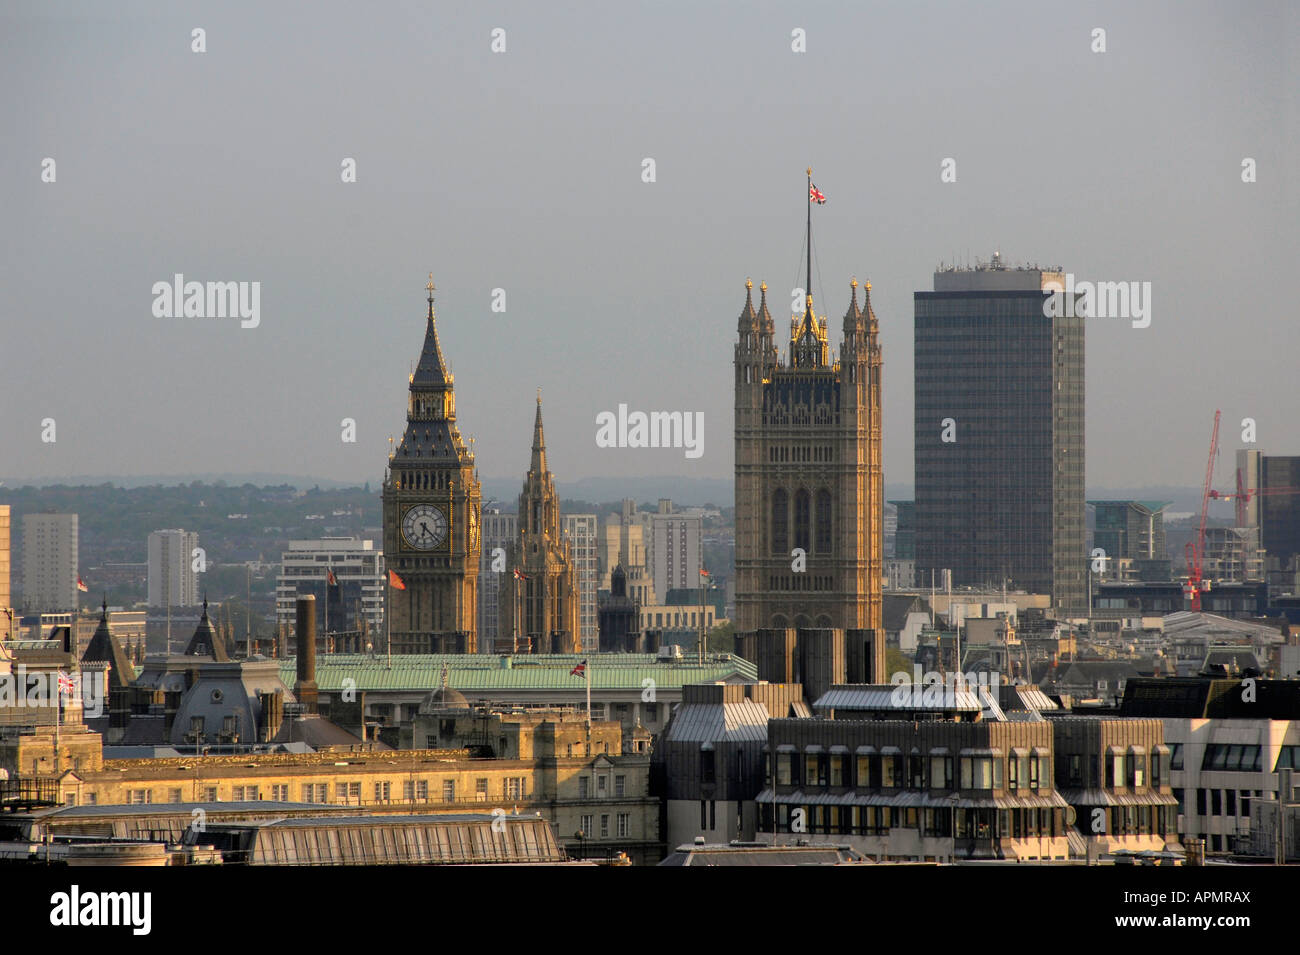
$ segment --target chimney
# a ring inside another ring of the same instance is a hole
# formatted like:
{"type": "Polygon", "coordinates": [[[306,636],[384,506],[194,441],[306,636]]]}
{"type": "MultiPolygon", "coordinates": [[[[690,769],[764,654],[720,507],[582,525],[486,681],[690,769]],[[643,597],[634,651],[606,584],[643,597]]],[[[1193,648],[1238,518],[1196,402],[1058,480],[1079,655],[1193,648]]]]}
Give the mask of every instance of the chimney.
{"type": "Polygon", "coordinates": [[[298,703],[303,706],[304,712],[315,713],[317,709],[318,690],[315,678],[316,622],[315,595],[299,595],[296,601],[296,660],[297,678],[294,688],[294,693],[298,703]]]}

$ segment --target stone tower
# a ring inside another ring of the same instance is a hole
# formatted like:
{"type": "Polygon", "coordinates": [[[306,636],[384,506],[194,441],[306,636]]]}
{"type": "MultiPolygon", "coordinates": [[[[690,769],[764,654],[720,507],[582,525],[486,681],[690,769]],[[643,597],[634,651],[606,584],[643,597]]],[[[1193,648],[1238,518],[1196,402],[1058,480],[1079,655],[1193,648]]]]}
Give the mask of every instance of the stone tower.
{"type": "Polygon", "coordinates": [[[552,474],[547,468],[542,419],[540,393],[537,400],[530,465],[519,500],[517,536],[507,552],[508,576],[502,589],[501,641],[512,641],[516,650],[549,653],[577,653],[581,651],[577,581],[571,543],[562,537],[560,509],[552,474]]]}
{"type": "Polygon", "coordinates": [[[826,317],[815,317],[812,295],[807,293],[804,316],[792,318],[787,362],[779,360],[775,340],[775,324],[767,306],[765,283],[757,312],[752,302],[752,285],[749,281],[735,348],[735,464],[737,632],[803,627],[879,631],[882,626],[882,530],[881,385],[882,357],[868,281],[860,308],[856,278],[845,317],[839,361],[830,360],[826,317]]]}
{"type": "Polygon", "coordinates": [[[472,652],[476,650],[481,491],[473,454],[466,447],[457,428],[452,375],[447,371],[437,337],[433,299],[434,285],[430,279],[424,343],[416,369],[410,378],[406,429],[401,441],[390,455],[382,493],[384,554],[387,568],[401,577],[405,590],[387,586],[387,620],[393,653],[472,652]]]}

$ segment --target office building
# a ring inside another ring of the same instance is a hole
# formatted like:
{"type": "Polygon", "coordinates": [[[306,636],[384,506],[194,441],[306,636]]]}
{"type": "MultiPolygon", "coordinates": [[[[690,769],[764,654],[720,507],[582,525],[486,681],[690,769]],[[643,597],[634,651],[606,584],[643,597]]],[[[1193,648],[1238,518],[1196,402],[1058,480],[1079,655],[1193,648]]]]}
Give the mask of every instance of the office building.
{"type": "Polygon", "coordinates": [[[699,589],[703,569],[702,548],[702,514],[678,511],[670,499],[659,499],[657,512],[642,515],[645,530],[646,560],[653,579],[656,595],[663,600],[671,589],[699,589]]]}
{"type": "Polygon", "coordinates": [[[579,626],[584,650],[593,651],[598,650],[597,593],[600,576],[597,537],[598,517],[594,514],[563,514],[564,535],[571,545],[578,586],[579,604],[579,626]]]}
{"type": "Polygon", "coordinates": [[[148,605],[152,607],[192,607],[200,602],[199,583],[195,551],[199,546],[197,533],[180,529],[171,529],[152,532],[148,539],[148,605]]]}
{"type": "Polygon", "coordinates": [[[372,540],[350,537],[291,540],[287,551],[283,552],[276,588],[276,607],[278,630],[288,633],[295,620],[297,595],[315,595],[318,611],[316,617],[317,635],[325,652],[340,651],[363,652],[368,644],[381,648],[384,631],[384,601],[385,573],[382,552],[376,549],[372,540]]]}
{"type": "Polygon", "coordinates": [[[77,592],[79,551],[78,518],[76,514],[43,513],[23,515],[23,604],[27,613],[65,613],[74,610],[78,604],[77,592]]]}
{"type": "Polygon", "coordinates": [[[1055,607],[1073,611],[1086,607],[1084,469],[1084,319],[1072,309],[1051,309],[1045,290],[1065,284],[1061,271],[1005,267],[996,253],[989,265],[935,272],[933,291],[915,292],[915,398],[916,562],[919,581],[951,568],[953,587],[976,586],[1051,593],[1055,607]]]}

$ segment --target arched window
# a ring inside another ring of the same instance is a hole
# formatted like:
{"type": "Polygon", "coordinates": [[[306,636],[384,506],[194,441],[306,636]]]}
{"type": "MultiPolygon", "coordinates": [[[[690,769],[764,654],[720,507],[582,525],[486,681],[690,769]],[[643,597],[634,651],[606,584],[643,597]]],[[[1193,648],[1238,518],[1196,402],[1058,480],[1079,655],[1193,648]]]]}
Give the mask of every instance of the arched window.
{"type": "Polygon", "coordinates": [[[817,492],[816,503],[816,552],[824,555],[830,553],[832,549],[832,508],[830,491],[823,488],[817,492]]]}
{"type": "Polygon", "coordinates": [[[783,555],[789,552],[789,505],[787,491],[779,489],[773,494],[772,509],[772,546],[774,554],[783,555]]]}
{"type": "Polygon", "coordinates": [[[795,495],[794,535],[795,547],[801,548],[807,551],[810,547],[810,513],[811,501],[809,493],[801,488],[795,495]]]}

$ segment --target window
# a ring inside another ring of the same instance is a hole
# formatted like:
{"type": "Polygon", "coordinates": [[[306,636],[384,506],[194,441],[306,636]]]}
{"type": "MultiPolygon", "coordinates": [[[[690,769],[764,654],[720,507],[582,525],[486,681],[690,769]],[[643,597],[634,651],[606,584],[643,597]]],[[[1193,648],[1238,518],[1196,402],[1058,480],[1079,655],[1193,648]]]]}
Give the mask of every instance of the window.
{"type": "Polygon", "coordinates": [[[777,786],[788,786],[793,785],[793,776],[794,754],[787,752],[783,752],[777,754],[777,786]]]}
{"type": "MultiPolygon", "coordinates": [[[[258,787],[254,786],[234,786],[232,789],[232,800],[237,802],[244,801],[257,801],[260,797],[258,787]]],[[[340,795],[346,795],[343,791],[344,784],[340,784],[340,795]]],[[[179,789],[176,792],[179,797],[179,789]]],[[[177,798],[176,802],[181,801],[177,798]]]]}
{"type": "Polygon", "coordinates": [[[590,798],[590,778],[584,775],[579,777],[578,782],[578,795],[580,799],[586,799],[590,798]]]}
{"type": "Polygon", "coordinates": [[[201,801],[210,802],[214,802],[218,801],[218,790],[216,786],[209,786],[211,787],[206,787],[201,790],[201,801]]]}
{"type": "Polygon", "coordinates": [[[391,783],[387,781],[382,782],[376,782],[374,785],[374,800],[377,802],[389,802],[391,798],[391,783]]]}
{"type": "Polygon", "coordinates": [[[628,838],[630,831],[630,821],[631,817],[629,813],[619,813],[617,817],[617,834],[619,838],[628,838]]]}
{"type": "Polygon", "coordinates": [[[788,529],[789,513],[788,494],[784,489],[779,489],[773,494],[772,505],[772,544],[773,554],[785,556],[789,550],[789,534],[788,529]]]}
{"type": "Polygon", "coordinates": [[[1172,770],[1176,770],[1180,771],[1184,769],[1184,744],[1180,743],[1172,744],[1169,767],[1172,770]]]}
{"type": "Polygon", "coordinates": [[[884,755],[881,762],[882,772],[881,784],[882,788],[896,788],[901,781],[899,777],[898,764],[902,758],[894,755],[884,755]]]}
{"type": "Polygon", "coordinates": [[[289,788],[288,784],[272,784],[272,800],[279,802],[289,802],[289,788]]]}
{"type": "Polygon", "coordinates": [[[504,783],[505,793],[505,798],[512,799],[517,799],[522,798],[526,791],[525,781],[523,777],[507,777],[504,783]]]}
{"type": "Polygon", "coordinates": [[[794,539],[794,547],[810,550],[810,495],[806,490],[800,489],[795,496],[794,539]]]}
{"type": "Polygon", "coordinates": [[[580,817],[580,830],[585,838],[591,838],[594,830],[593,828],[594,816],[589,814],[585,814],[580,817]]]}
{"type": "Polygon", "coordinates": [[[623,775],[615,775],[615,796],[620,798],[625,796],[626,792],[626,777],[623,775]]]}
{"type": "Polygon", "coordinates": [[[838,754],[833,754],[830,758],[830,786],[839,788],[844,786],[844,763],[848,757],[838,754]]]}
{"type": "Polygon", "coordinates": [[[609,823],[610,817],[607,813],[600,816],[600,834],[601,838],[608,838],[609,834],[609,823]]]}
{"type": "Polygon", "coordinates": [[[147,789],[129,790],[128,795],[127,803],[133,805],[151,804],[153,802],[152,795],[152,791],[147,789]]]}
{"type": "Polygon", "coordinates": [[[1078,787],[1083,785],[1081,755],[1072,753],[1069,757],[1069,767],[1068,771],[1069,779],[1069,785],[1078,787]]]}
{"type": "Polygon", "coordinates": [[[822,489],[817,492],[816,505],[816,531],[815,552],[821,555],[827,555],[831,553],[832,547],[832,511],[831,496],[828,490],[822,489]]]}
{"type": "Polygon", "coordinates": [[[489,780],[486,778],[476,778],[475,783],[475,789],[476,801],[481,802],[487,802],[489,787],[489,780]]]}
{"type": "Polygon", "coordinates": [[[597,795],[602,798],[606,797],[608,794],[608,776],[604,773],[596,775],[597,787],[597,795]]]}
{"type": "Polygon", "coordinates": [[[177,788],[169,789],[169,795],[168,802],[174,804],[178,804],[183,802],[183,794],[182,789],[177,788]]]}
{"type": "Polygon", "coordinates": [[[1146,755],[1131,748],[1128,760],[1128,787],[1135,790],[1145,787],[1145,769],[1146,755]]]}
{"type": "Polygon", "coordinates": [[[870,788],[870,756],[858,755],[856,758],[856,787],[860,789],[870,788]]]}
{"type": "Polygon", "coordinates": [[[454,802],[456,797],[455,791],[456,785],[454,780],[444,780],[442,787],[442,798],[444,802],[454,802]]]}
{"type": "Polygon", "coordinates": [[[1206,807],[1207,807],[1206,789],[1202,788],[1197,788],[1197,794],[1196,809],[1197,815],[1203,816],[1207,815],[1206,807]]]}
{"type": "Polygon", "coordinates": [[[911,754],[908,761],[909,767],[909,787],[915,789],[920,789],[924,788],[924,760],[922,756],[918,754],[911,754]]]}
{"type": "Polygon", "coordinates": [[[415,780],[415,797],[417,801],[424,802],[429,802],[429,781],[426,779],[415,780]]]}

